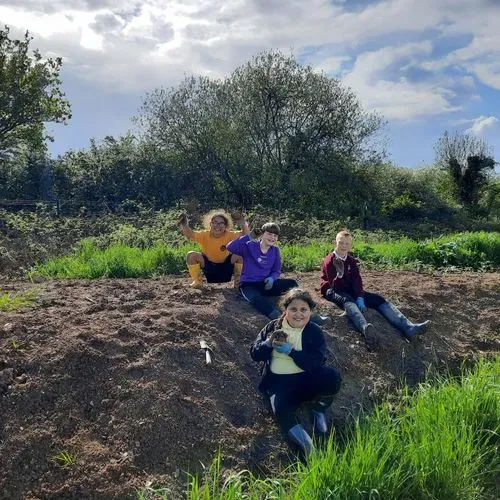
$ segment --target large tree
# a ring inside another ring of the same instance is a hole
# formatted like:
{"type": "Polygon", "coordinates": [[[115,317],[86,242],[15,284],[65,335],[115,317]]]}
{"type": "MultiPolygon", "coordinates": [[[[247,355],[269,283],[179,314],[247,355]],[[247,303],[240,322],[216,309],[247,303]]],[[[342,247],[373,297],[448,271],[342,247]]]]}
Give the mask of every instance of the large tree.
{"type": "Polygon", "coordinates": [[[61,83],[59,76],[62,63],[61,58],[43,58],[38,50],[33,50],[30,54],[30,45],[32,38],[27,31],[22,40],[14,40],[9,37],[9,29],[6,25],[5,30],[0,30],[0,157],[23,144],[33,151],[39,151],[44,149],[45,141],[48,137],[45,131],[44,122],[65,122],[71,117],[70,105],[60,87],[61,83]]]}
{"type": "Polygon", "coordinates": [[[495,166],[492,149],[485,141],[471,134],[463,133],[457,133],[451,136],[446,131],[435,145],[436,163],[448,173],[451,179],[457,200],[467,208],[473,211],[477,209],[483,188],[488,182],[495,166]]]}
{"type": "Polygon", "coordinates": [[[145,136],[169,154],[174,165],[192,176],[191,188],[211,199],[225,200],[249,206],[259,202],[278,207],[297,203],[300,199],[307,205],[310,193],[319,204],[318,195],[328,196],[332,181],[339,177],[333,173],[354,160],[362,160],[371,154],[370,140],[383,124],[378,116],[364,111],[354,93],[337,80],[316,72],[310,67],[299,64],[294,57],[277,52],[267,52],[256,56],[223,80],[189,77],[176,88],[155,90],[145,98],[138,121],[142,124],[145,136]]]}

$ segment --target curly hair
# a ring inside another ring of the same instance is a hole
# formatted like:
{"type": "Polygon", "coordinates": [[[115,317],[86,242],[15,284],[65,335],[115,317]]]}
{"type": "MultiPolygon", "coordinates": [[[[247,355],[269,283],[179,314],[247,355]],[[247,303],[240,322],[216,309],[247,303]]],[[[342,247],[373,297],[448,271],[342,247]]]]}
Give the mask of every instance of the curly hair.
{"type": "Polygon", "coordinates": [[[226,230],[233,230],[233,225],[232,220],[229,214],[225,211],[221,209],[216,209],[209,212],[203,216],[203,226],[209,231],[211,227],[210,224],[214,217],[220,217],[224,219],[226,223],[226,230]]]}

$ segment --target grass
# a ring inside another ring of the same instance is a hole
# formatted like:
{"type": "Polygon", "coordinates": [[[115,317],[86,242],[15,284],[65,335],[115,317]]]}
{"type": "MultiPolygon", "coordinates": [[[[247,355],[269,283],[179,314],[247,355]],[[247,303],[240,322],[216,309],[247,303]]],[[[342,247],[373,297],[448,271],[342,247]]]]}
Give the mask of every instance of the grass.
{"type": "Polygon", "coordinates": [[[420,385],[414,395],[403,389],[400,405],[395,409],[385,405],[378,407],[372,415],[356,422],[341,445],[331,436],[326,446],[311,456],[307,464],[297,463],[273,478],[259,479],[247,470],[222,478],[220,454],[216,457],[209,471],[202,477],[191,477],[188,499],[261,499],[265,498],[294,499],[324,499],[328,498],[371,499],[395,498],[463,500],[497,498],[495,481],[500,470],[500,458],[498,452],[500,423],[500,357],[492,361],[481,361],[474,370],[466,372],[462,379],[444,378],[420,385]]]}
{"type": "MultiPolygon", "coordinates": [[[[417,241],[406,238],[390,241],[378,241],[369,243],[355,240],[354,253],[367,268],[417,269],[451,269],[487,270],[500,268],[500,232],[470,232],[450,235],[423,241],[417,241]]],[[[80,278],[117,278],[150,277],[166,274],[180,274],[186,270],[185,256],[188,251],[197,249],[196,245],[190,244],[175,246],[159,244],[146,248],[125,245],[120,243],[113,244],[105,248],[99,248],[93,240],[83,240],[77,249],[70,255],[49,260],[33,267],[29,273],[30,277],[80,278]]],[[[283,270],[290,272],[319,270],[323,259],[332,249],[332,244],[324,241],[312,241],[308,244],[285,244],[281,246],[283,270]]]]}
{"type": "Polygon", "coordinates": [[[0,289],[0,312],[13,312],[18,310],[23,307],[30,305],[36,300],[35,293],[32,289],[26,292],[14,293],[2,293],[0,289]]]}
{"type": "Polygon", "coordinates": [[[52,457],[52,460],[60,466],[60,467],[65,469],[74,467],[77,463],[77,459],[75,455],[67,451],[62,450],[52,457]]]}

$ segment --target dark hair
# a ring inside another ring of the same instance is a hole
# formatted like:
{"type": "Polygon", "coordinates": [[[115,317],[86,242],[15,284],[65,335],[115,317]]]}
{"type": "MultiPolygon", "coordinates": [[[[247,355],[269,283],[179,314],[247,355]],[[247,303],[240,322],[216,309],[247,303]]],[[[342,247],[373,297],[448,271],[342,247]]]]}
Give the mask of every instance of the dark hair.
{"type": "Polygon", "coordinates": [[[316,307],[316,303],[309,292],[300,288],[296,287],[289,290],[280,300],[280,305],[283,310],[287,308],[293,300],[297,299],[302,300],[308,304],[311,310],[316,307]]]}
{"type": "Polygon", "coordinates": [[[268,222],[264,224],[263,224],[261,228],[262,233],[263,232],[267,232],[272,233],[276,235],[280,235],[280,227],[277,223],[273,222],[268,222]]]}

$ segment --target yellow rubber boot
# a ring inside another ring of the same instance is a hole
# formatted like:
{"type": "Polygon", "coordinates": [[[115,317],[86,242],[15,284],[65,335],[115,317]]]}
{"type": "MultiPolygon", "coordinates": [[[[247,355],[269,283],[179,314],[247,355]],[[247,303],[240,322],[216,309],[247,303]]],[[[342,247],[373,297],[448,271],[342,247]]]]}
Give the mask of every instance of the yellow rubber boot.
{"type": "Polygon", "coordinates": [[[233,278],[233,286],[236,290],[237,289],[239,288],[241,275],[243,265],[241,264],[243,263],[235,263],[234,265],[233,278]]]}
{"type": "Polygon", "coordinates": [[[190,283],[190,287],[195,288],[202,288],[203,284],[201,273],[201,268],[200,264],[187,265],[189,273],[193,281],[190,283]]]}

